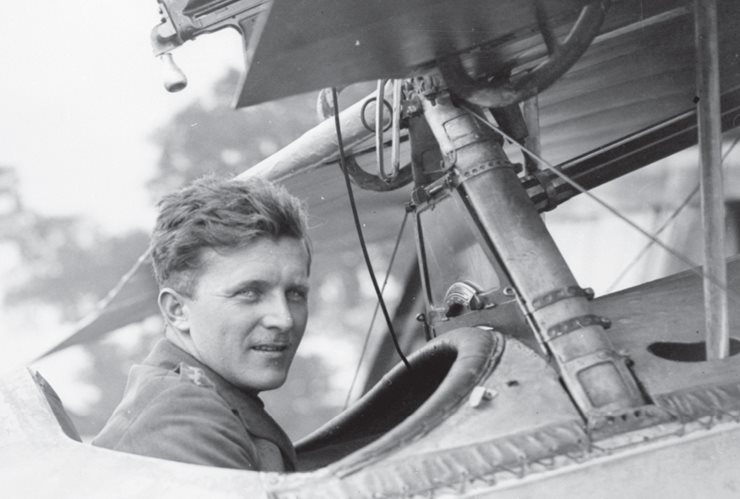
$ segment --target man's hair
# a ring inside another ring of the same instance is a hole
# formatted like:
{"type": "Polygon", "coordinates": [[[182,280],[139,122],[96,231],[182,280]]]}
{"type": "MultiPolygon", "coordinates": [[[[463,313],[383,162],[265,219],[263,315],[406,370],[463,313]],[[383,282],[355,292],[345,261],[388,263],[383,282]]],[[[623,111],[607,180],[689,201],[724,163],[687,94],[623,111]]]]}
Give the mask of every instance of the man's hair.
{"type": "Polygon", "coordinates": [[[261,238],[277,239],[283,237],[291,237],[304,241],[310,261],[311,256],[305,211],[300,201],[281,187],[264,180],[255,178],[245,180],[227,179],[208,176],[197,180],[179,191],[163,197],[159,204],[159,213],[151,239],[151,253],[155,277],[160,287],[169,286],[189,296],[193,294],[199,270],[202,265],[202,254],[205,249],[223,249],[244,247],[261,238]]]}

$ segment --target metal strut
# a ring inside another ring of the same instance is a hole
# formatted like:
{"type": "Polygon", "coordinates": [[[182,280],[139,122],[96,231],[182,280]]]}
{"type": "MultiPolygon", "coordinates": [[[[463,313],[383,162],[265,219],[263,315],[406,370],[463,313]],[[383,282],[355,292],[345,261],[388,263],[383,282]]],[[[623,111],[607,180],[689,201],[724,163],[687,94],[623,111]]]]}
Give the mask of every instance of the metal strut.
{"type": "Polygon", "coordinates": [[[626,364],[626,360],[615,352],[604,330],[603,319],[593,320],[587,292],[567,292],[566,296],[543,300],[543,294],[558,290],[581,290],[503,151],[500,136],[477,122],[475,117],[455,105],[449,93],[444,89],[441,75],[436,74],[441,89],[432,98],[422,98],[424,114],[444,154],[457,174],[458,184],[455,191],[480,230],[481,242],[493,246],[534,321],[541,341],[546,345],[572,398],[589,423],[594,424],[613,414],[627,411],[645,404],[637,384],[626,364]],[[486,165],[498,165],[494,168],[480,168],[486,165]],[[548,335],[548,330],[560,333],[548,335]]]}
{"type": "Polygon", "coordinates": [[[717,22],[717,9],[716,0],[695,0],[695,25],[697,68],[697,86],[698,98],[697,109],[700,153],[701,159],[701,201],[704,236],[704,293],[706,345],[707,359],[720,359],[729,356],[728,298],[725,291],[727,280],[725,253],[725,213],[721,151],[720,97],[717,22]]]}

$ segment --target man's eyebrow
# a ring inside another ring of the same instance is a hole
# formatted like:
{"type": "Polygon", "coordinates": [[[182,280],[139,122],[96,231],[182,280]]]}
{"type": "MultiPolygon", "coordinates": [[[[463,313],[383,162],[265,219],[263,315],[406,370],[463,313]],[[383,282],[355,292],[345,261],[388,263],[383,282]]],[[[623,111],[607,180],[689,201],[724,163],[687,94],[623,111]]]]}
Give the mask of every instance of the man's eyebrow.
{"type": "Polygon", "coordinates": [[[262,289],[268,288],[271,284],[268,280],[262,279],[256,278],[258,279],[246,279],[230,286],[226,288],[226,293],[231,294],[242,290],[251,287],[262,289]]]}
{"type": "MultiPolygon", "coordinates": [[[[253,278],[255,279],[246,279],[230,286],[225,290],[226,294],[232,294],[247,288],[252,287],[264,290],[265,289],[269,289],[275,283],[267,279],[253,278]]],[[[300,279],[289,283],[286,287],[307,290],[311,287],[308,280],[300,279]]]]}

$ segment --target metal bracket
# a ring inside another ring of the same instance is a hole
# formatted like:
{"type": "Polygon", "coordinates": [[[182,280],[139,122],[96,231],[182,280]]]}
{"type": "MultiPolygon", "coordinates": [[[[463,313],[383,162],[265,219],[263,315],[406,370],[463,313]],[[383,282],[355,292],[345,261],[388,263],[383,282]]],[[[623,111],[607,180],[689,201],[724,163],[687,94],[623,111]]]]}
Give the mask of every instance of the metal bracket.
{"type": "Polygon", "coordinates": [[[580,329],[590,326],[600,326],[607,330],[611,325],[611,319],[590,314],[573,318],[559,323],[549,328],[544,336],[546,336],[545,341],[550,341],[556,338],[580,329]]]}
{"type": "Polygon", "coordinates": [[[515,165],[507,160],[490,160],[492,161],[487,161],[476,166],[464,170],[458,169],[456,170],[457,176],[455,184],[456,187],[462,183],[489,170],[505,168],[515,168],[515,165]]]}
{"type": "Polygon", "coordinates": [[[574,373],[579,373],[585,369],[598,364],[607,363],[615,364],[624,358],[624,357],[613,351],[599,350],[573,359],[566,362],[567,368],[570,371],[574,373]]]}
{"type": "Polygon", "coordinates": [[[446,309],[445,314],[447,318],[457,316],[465,312],[465,309],[472,311],[483,309],[485,304],[481,299],[479,295],[479,290],[471,283],[464,281],[460,281],[452,284],[447,291],[444,298],[446,309]]]}
{"type": "Polygon", "coordinates": [[[427,203],[434,202],[437,198],[442,196],[449,190],[456,186],[455,176],[453,172],[448,171],[445,175],[425,186],[421,186],[414,189],[412,193],[412,203],[418,207],[427,203]]]}
{"type": "Polygon", "coordinates": [[[434,104],[438,95],[446,88],[443,84],[440,78],[433,74],[415,76],[411,81],[413,87],[418,94],[423,97],[430,100],[434,104]]]}
{"type": "Polygon", "coordinates": [[[459,115],[442,123],[442,127],[450,144],[450,150],[455,151],[459,150],[469,145],[481,142],[486,139],[486,135],[478,130],[474,131],[467,131],[461,135],[454,132],[459,132],[459,127],[456,126],[458,121],[461,119],[459,115]]]}
{"type": "Polygon", "coordinates": [[[537,171],[533,173],[531,176],[523,180],[523,184],[526,185],[527,180],[531,179],[541,187],[545,203],[541,211],[550,211],[556,208],[559,204],[557,197],[557,190],[551,175],[546,172],[537,171]]]}
{"type": "Polygon", "coordinates": [[[575,297],[583,297],[590,301],[594,298],[594,292],[592,288],[581,288],[578,286],[569,286],[567,287],[551,291],[532,300],[531,304],[533,311],[535,311],[563,300],[575,297]]]}

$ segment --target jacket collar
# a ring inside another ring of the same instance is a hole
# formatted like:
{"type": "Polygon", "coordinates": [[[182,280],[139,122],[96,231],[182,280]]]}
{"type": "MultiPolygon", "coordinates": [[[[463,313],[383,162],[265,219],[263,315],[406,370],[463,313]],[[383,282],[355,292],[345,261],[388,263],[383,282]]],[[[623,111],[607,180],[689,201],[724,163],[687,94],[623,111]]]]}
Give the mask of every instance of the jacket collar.
{"type": "Polygon", "coordinates": [[[167,339],[161,339],[142,363],[178,372],[183,364],[201,369],[217,391],[233,409],[237,411],[249,433],[256,437],[268,440],[276,444],[283,454],[286,461],[286,466],[294,466],[296,461],[295,449],[289,438],[282,429],[264,409],[264,402],[253,392],[241,389],[233,385],[209,367],[167,339]]]}

